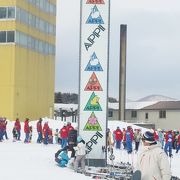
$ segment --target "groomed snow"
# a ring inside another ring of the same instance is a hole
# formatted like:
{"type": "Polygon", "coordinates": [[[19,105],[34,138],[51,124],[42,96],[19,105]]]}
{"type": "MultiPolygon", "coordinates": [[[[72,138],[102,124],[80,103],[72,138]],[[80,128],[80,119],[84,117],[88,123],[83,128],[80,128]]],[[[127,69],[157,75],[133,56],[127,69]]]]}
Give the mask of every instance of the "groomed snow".
{"type": "MultiPolygon", "coordinates": [[[[30,123],[33,127],[33,136],[32,143],[28,144],[23,144],[24,136],[23,130],[21,137],[22,141],[16,142],[12,142],[12,129],[14,122],[8,122],[7,128],[9,140],[5,140],[0,143],[0,167],[1,171],[0,175],[0,179],[5,180],[55,180],[62,179],[71,180],[72,178],[75,180],[87,180],[92,178],[85,176],[81,174],[74,173],[73,169],[67,168],[62,168],[58,167],[54,160],[54,155],[56,151],[60,148],[59,145],[55,144],[48,145],[38,144],[36,142],[37,135],[36,130],[36,121],[30,123]]],[[[179,171],[180,163],[180,158],[179,154],[175,154],[173,150],[174,156],[172,162],[172,171],[173,175],[180,177],[180,169],[179,171]]],[[[123,161],[127,162],[128,158],[127,153],[123,150],[115,150],[114,153],[116,157],[115,161],[123,161]]],[[[42,121],[44,122],[48,120],[50,127],[54,130],[57,128],[61,128],[64,123],[58,120],[52,120],[46,119],[42,121]]],[[[108,126],[112,131],[118,126],[121,128],[125,127],[130,124],[117,121],[111,121],[108,126]]],[[[137,156],[137,154],[134,154],[134,159],[133,163],[135,164],[137,156]]],[[[24,123],[21,123],[23,129],[24,123]]],[[[76,123],[72,125],[77,126],[76,123]]],[[[137,128],[134,125],[133,128],[137,128]]],[[[143,132],[146,129],[142,129],[143,132]]]]}

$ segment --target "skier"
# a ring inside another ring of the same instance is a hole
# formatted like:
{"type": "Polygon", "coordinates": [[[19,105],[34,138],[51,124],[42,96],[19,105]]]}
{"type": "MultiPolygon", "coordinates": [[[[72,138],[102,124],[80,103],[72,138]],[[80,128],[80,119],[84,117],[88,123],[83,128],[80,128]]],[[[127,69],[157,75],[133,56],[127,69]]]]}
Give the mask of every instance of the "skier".
{"type": "Polygon", "coordinates": [[[47,145],[49,140],[48,139],[48,135],[49,127],[48,122],[45,122],[43,128],[43,132],[44,142],[43,140],[44,144],[46,144],[47,145]]]}
{"type": "Polygon", "coordinates": [[[135,133],[134,133],[135,147],[135,151],[138,152],[139,146],[141,139],[141,134],[140,129],[136,129],[135,133]]]}
{"type": "Polygon", "coordinates": [[[176,152],[177,154],[180,149],[180,135],[179,133],[178,138],[177,145],[176,152]]]}
{"type": "Polygon", "coordinates": [[[129,155],[130,154],[132,153],[132,145],[133,137],[132,128],[129,126],[128,125],[125,135],[126,145],[126,149],[129,155]]]}
{"type": "Polygon", "coordinates": [[[68,143],[69,149],[73,152],[71,154],[71,158],[75,158],[75,150],[72,148],[75,147],[77,144],[77,128],[73,128],[73,129],[69,131],[68,136],[68,143]]]}
{"type": "Polygon", "coordinates": [[[118,126],[117,128],[114,132],[116,144],[116,149],[121,149],[121,144],[123,136],[123,134],[120,128],[118,126]]]}
{"type": "Polygon", "coordinates": [[[59,130],[58,127],[55,131],[54,135],[55,139],[55,143],[58,144],[59,144],[59,140],[58,142],[59,136],[59,130]]]}
{"type": "Polygon", "coordinates": [[[33,130],[31,125],[29,128],[29,133],[30,131],[29,136],[29,143],[31,143],[32,139],[32,132],[33,130]]]}
{"type": "Polygon", "coordinates": [[[3,136],[5,136],[6,140],[8,140],[7,131],[6,132],[7,123],[8,123],[5,117],[3,119],[3,136]]]}
{"type": "Polygon", "coordinates": [[[68,135],[70,131],[74,129],[74,128],[71,124],[71,122],[68,122],[66,127],[68,135]]]}
{"type": "Polygon", "coordinates": [[[29,120],[30,119],[26,118],[24,124],[24,128],[25,138],[24,143],[29,143],[29,135],[30,131],[29,126],[29,120]]]}
{"type": "Polygon", "coordinates": [[[165,144],[164,150],[167,155],[167,156],[171,157],[172,155],[172,145],[174,140],[173,137],[172,131],[171,130],[167,132],[165,136],[166,143],[165,144]],[[169,155],[168,153],[169,150],[169,155]]]}
{"type": "Polygon", "coordinates": [[[158,135],[159,139],[158,140],[161,145],[162,149],[164,148],[164,134],[162,130],[160,129],[158,129],[158,135]]]}
{"type": "Polygon", "coordinates": [[[18,134],[17,129],[14,125],[12,132],[13,136],[13,142],[17,142],[16,141],[18,137],[18,134]]]}
{"type": "Polygon", "coordinates": [[[61,142],[61,148],[65,148],[63,147],[67,146],[68,134],[67,127],[66,129],[66,124],[64,124],[63,128],[60,129],[60,136],[62,141],[61,142]]]}
{"type": "Polygon", "coordinates": [[[134,169],[139,170],[140,170],[141,174],[141,180],[170,180],[171,178],[171,172],[169,162],[167,157],[165,153],[162,149],[161,147],[155,140],[153,132],[147,131],[143,134],[142,141],[144,146],[143,149],[142,153],[138,156],[136,168],[134,169]]]}
{"type": "Polygon", "coordinates": [[[37,143],[41,143],[42,141],[42,118],[40,118],[39,121],[38,120],[36,127],[37,125],[37,132],[38,134],[37,143]]]}
{"type": "Polygon", "coordinates": [[[16,126],[17,134],[17,140],[20,141],[21,139],[20,140],[21,134],[21,125],[19,119],[20,118],[16,118],[14,125],[15,128],[16,126]]]}

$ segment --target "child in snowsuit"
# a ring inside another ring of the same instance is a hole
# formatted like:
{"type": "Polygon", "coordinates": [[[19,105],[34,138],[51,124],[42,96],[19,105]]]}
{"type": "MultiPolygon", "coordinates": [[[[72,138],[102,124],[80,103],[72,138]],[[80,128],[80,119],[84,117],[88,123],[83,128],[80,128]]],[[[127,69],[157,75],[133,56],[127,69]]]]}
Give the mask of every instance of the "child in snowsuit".
{"type": "Polygon", "coordinates": [[[77,140],[77,146],[73,147],[76,152],[76,156],[74,164],[74,168],[75,172],[78,172],[78,167],[80,163],[81,166],[81,172],[84,173],[85,171],[85,164],[86,148],[85,142],[80,135],[79,137],[78,135],[77,140]]]}
{"type": "Polygon", "coordinates": [[[62,150],[64,151],[60,150],[56,153],[55,154],[55,160],[58,164],[60,167],[66,167],[66,165],[67,165],[69,160],[71,159],[68,157],[67,150],[62,150]]]}

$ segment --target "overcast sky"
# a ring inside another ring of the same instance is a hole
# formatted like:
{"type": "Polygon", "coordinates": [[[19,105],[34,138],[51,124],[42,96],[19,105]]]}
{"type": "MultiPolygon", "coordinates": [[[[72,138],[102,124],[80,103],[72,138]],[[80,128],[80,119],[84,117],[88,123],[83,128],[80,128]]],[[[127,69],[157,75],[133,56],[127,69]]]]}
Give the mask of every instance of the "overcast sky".
{"type": "MultiPolygon", "coordinates": [[[[126,78],[127,82],[126,87],[126,97],[130,99],[135,100],[151,94],[159,94],[175,98],[180,99],[180,0],[111,0],[111,12],[110,33],[109,86],[109,96],[114,97],[118,99],[119,55],[119,36],[120,24],[127,24],[127,65],[126,78]]],[[[80,0],[57,0],[57,35],[56,58],[56,76],[55,87],[56,91],[78,93],[79,81],[79,44],[80,0]]]]}

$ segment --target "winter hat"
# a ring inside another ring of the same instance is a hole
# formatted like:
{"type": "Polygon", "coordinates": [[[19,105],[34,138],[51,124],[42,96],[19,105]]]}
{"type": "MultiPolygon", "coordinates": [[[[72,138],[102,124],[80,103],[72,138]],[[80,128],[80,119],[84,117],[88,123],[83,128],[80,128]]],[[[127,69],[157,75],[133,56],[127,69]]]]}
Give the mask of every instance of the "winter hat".
{"type": "Polygon", "coordinates": [[[146,142],[150,143],[151,144],[155,142],[154,135],[152,132],[148,131],[146,131],[143,135],[142,139],[146,142]]]}
{"type": "Polygon", "coordinates": [[[82,137],[80,136],[77,137],[77,142],[79,143],[82,139],[82,137]]]}

